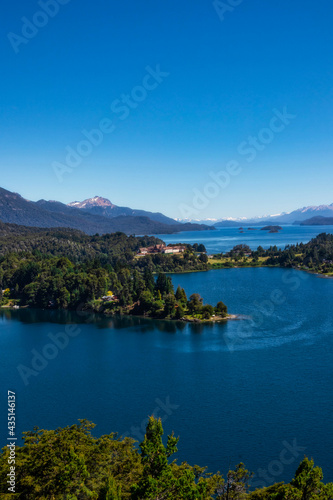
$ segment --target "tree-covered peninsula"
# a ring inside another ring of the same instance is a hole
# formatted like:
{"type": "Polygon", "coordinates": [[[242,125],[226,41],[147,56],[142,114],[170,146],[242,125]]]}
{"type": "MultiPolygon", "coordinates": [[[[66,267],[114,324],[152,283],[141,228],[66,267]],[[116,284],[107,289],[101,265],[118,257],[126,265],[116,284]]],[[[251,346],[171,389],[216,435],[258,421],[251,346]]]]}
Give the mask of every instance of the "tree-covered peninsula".
{"type": "Polygon", "coordinates": [[[0,236],[0,297],[1,305],[26,306],[47,309],[70,309],[91,310],[107,314],[139,315],[161,319],[195,321],[224,320],[227,316],[227,308],[221,300],[214,306],[204,304],[199,294],[192,294],[188,299],[184,290],[180,288],[174,290],[171,278],[164,273],[172,272],[205,271],[209,269],[207,256],[198,245],[183,245],[181,253],[173,253],[173,247],[165,247],[159,239],[152,237],[141,237],[127,236],[123,233],[89,236],[83,233],[66,229],[52,230],[38,229],[4,224],[0,236]],[[141,248],[152,248],[151,253],[139,257],[141,248]]]}
{"type": "Polygon", "coordinates": [[[52,430],[43,430],[36,428],[32,431],[24,433],[24,446],[16,446],[15,467],[8,475],[8,462],[11,450],[8,446],[4,447],[0,455],[0,493],[3,500],[98,500],[264,500],[328,500],[333,498],[333,483],[324,484],[322,469],[314,465],[314,461],[304,457],[297,469],[294,478],[287,484],[281,482],[270,486],[257,489],[251,473],[240,462],[233,470],[229,470],[224,477],[219,473],[209,474],[206,467],[192,466],[185,462],[178,464],[173,456],[178,450],[179,438],[172,433],[164,444],[162,421],[151,416],[148,421],[144,438],[138,449],[134,440],[129,437],[123,438],[114,433],[96,438],[91,434],[95,424],[82,419],[78,425],[52,430]],[[11,481],[15,486],[14,493],[9,489],[11,481]]]}
{"type": "Polygon", "coordinates": [[[256,250],[252,250],[248,245],[238,245],[228,252],[213,255],[209,258],[208,263],[211,268],[251,267],[261,267],[265,266],[274,267],[284,267],[291,268],[318,273],[328,276],[333,276],[333,234],[322,233],[305,244],[287,245],[284,249],[280,249],[276,246],[272,246],[265,251],[260,245],[256,250]]]}

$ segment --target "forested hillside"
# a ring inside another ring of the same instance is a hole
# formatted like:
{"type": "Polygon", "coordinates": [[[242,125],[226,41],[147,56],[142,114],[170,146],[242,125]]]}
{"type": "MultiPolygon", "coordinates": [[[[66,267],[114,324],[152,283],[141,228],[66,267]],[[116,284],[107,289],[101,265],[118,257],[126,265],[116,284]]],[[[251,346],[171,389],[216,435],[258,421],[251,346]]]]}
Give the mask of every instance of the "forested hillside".
{"type": "Polygon", "coordinates": [[[183,289],[174,290],[171,279],[163,273],[201,270],[208,270],[207,257],[204,252],[197,252],[199,245],[186,245],[184,253],[172,254],[156,253],[139,257],[138,248],[158,245],[162,241],[153,237],[141,237],[127,236],[123,233],[89,236],[81,232],[64,229],[54,230],[34,230],[6,224],[0,227],[0,306],[27,306],[46,309],[87,309],[108,314],[142,315],[155,318],[182,319],[195,321],[208,320],[213,316],[221,319],[227,316],[227,308],[221,300],[215,307],[204,305],[199,294],[194,294],[188,299],[183,289]],[[153,273],[159,273],[156,282],[153,273]]]}
{"type": "Polygon", "coordinates": [[[276,246],[272,246],[265,250],[261,245],[256,250],[252,250],[246,245],[238,245],[228,252],[224,254],[216,254],[213,258],[209,259],[209,263],[213,268],[236,267],[254,267],[267,266],[292,267],[298,269],[329,275],[333,274],[333,234],[322,233],[306,244],[302,243],[294,245],[287,245],[284,249],[280,249],[276,246]]]}
{"type": "Polygon", "coordinates": [[[323,273],[331,273],[333,270],[333,235],[331,234],[322,233],[314,238],[308,243],[304,244],[302,243],[295,245],[288,245],[284,250],[280,250],[275,247],[273,247],[265,251],[259,248],[257,252],[257,256],[268,257],[267,264],[272,265],[288,266],[297,267],[323,273]]]}

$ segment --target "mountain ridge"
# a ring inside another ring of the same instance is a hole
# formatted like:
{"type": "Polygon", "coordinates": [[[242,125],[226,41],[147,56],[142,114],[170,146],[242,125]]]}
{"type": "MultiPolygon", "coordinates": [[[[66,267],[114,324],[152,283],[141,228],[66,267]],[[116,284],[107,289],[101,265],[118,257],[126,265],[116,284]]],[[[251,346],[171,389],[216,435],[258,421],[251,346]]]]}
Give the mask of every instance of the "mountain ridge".
{"type": "Polygon", "coordinates": [[[333,216],[331,217],[315,216],[300,222],[301,221],[297,221],[293,224],[295,225],[308,226],[319,225],[333,225],[333,216]]]}
{"type": "Polygon", "coordinates": [[[102,207],[108,206],[112,208],[117,206],[113,204],[112,205],[111,201],[106,198],[101,197],[96,195],[95,197],[86,199],[81,202],[77,201],[72,202],[67,204],[67,206],[83,209],[84,208],[89,208],[93,206],[104,206],[102,207]]]}
{"type": "Polygon", "coordinates": [[[212,229],[207,226],[195,224],[183,224],[177,223],[171,224],[167,224],[153,220],[144,215],[119,215],[115,217],[108,217],[77,208],[70,207],[60,202],[41,200],[35,202],[27,200],[17,193],[0,188],[0,220],[5,223],[12,223],[30,227],[53,228],[68,228],[81,230],[87,234],[123,232],[127,234],[169,234],[183,231],[212,229]]]}
{"type": "Polygon", "coordinates": [[[69,207],[87,211],[93,214],[111,218],[119,216],[145,216],[150,218],[151,220],[165,224],[174,225],[180,224],[181,223],[158,212],[153,212],[127,207],[118,206],[112,203],[109,199],[98,196],[95,197],[86,199],[81,202],[75,201],[66,205],[69,207]]]}

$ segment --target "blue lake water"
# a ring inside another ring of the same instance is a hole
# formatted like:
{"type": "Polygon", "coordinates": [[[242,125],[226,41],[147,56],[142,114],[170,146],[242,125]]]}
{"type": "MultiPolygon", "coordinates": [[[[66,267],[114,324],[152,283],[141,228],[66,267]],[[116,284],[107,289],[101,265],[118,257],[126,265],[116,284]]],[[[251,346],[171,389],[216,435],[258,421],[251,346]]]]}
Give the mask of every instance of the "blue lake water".
{"type": "Polygon", "coordinates": [[[116,431],[142,439],[147,415],[154,413],[164,418],[165,432],[175,431],[180,437],[178,458],[192,464],[207,465],[210,471],[226,471],[240,461],[257,474],[256,485],[291,479],[304,453],[312,457],[318,465],[323,466],[326,480],[333,480],[333,433],[332,412],[333,338],[332,333],[333,281],[301,272],[278,269],[249,269],[222,270],[173,276],[174,283],[183,286],[188,294],[199,292],[206,302],[215,303],[221,299],[228,304],[230,312],[244,315],[247,319],[208,326],[148,320],[137,318],[111,319],[94,315],[80,316],[76,313],[28,310],[0,311],[0,367],[2,422],[0,440],[5,445],[6,389],[17,391],[17,420],[19,432],[37,427],[52,428],[75,423],[78,418],[87,418],[96,423],[95,435],[116,431]],[[34,374],[26,375],[26,386],[18,371],[18,364],[30,368],[36,353],[49,357],[44,368],[40,359],[34,374]],[[258,469],[270,471],[266,479],[258,478],[258,469]],[[57,334],[63,348],[55,348],[53,335],[57,334]]]}
{"type": "Polygon", "coordinates": [[[261,230],[261,227],[253,226],[254,230],[249,230],[245,227],[242,234],[238,228],[220,228],[216,230],[189,232],[183,232],[174,234],[160,235],[156,235],[168,244],[181,242],[184,243],[203,243],[206,247],[208,253],[226,252],[230,250],[236,245],[241,243],[246,244],[254,251],[260,245],[264,248],[268,248],[275,245],[279,248],[283,248],[287,245],[299,243],[306,243],[319,234],[324,232],[329,233],[333,232],[332,226],[299,226],[285,225],[279,233],[271,233],[261,230]]]}

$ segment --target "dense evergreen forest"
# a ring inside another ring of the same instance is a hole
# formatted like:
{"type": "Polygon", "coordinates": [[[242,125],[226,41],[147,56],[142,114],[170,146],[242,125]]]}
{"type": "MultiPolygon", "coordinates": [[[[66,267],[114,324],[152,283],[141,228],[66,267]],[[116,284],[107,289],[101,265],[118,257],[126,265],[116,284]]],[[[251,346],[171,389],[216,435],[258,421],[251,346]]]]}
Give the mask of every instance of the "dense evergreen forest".
{"type": "Polygon", "coordinates": [[[273,246],[266,250],[259,246],[255,252],[245,245],[238,245],[229,252],[208,258],[203,245],[184,245],[185,253],[171,254],[155,253],[137,257],[140,247],[153,247],[162,243],[159,238],[127,236],[123,233],[89,236],[79,231],[66,229],[39,229],[0,223],[0,302],[2,306],[15,305],[41,308],[84,309],[109,314],[143,315],[149,317],[196,321],[220,320],[227,316],[227,308],[221,300],[214,306],[203,304],[202,298],[196,293],[187,299],[185,291],[179,288],[175,292],[171,278],[164,273],[206,271],[215,267],[266,266],[292,267],[332,275],[333,271],[333,235],[322,233],[308,243],[288,246],[283,250],[273,246]]]}
{"type": "Polygon", "coordinates": [[[152,271],[175,272],[198,270],[208,270],[206,255],[197,255],[198,251],[204,252],[205,248],[201,245],[185,245],[187,250],[184,255],[168,254],[157,254],[148,255],[140,259],[135,258],[140,247],[154,246],[163,243],[159,238],[146,236],[141,237],[127,236],[123,233],[119,232],[109,234],[89,236],[80,231],[64,228],[54,229],[32,228],[10,224],[4,224],[0,222],[0,258],[9,254],[18,254],[19,258],[23,258],[28,254],[32,254],[36,257],[49,256],[65,257],[74,263],[98,262],[105,266],[127,265],[140,270],[149,267],[152,271]]]}
{"type": "Polygon", "coordinates": [[[151,416],[148,422],[145,436],[138,449],[134,440],[128,437],[123,438],[114,433],[96,438],[91,434],[94,424],[82,419],[78,425],[54,430],[41,430],[36,428],[32,431],[24,433],[24,445],[16,447],[15,468],[15,494],[7,491],[11,481],[8,475],[8,461],[10,457],[10,448],[4,447],[0,456],[0,491],[2,500],[123,500],[127,499],[140,500],[209,500],[213,499],[236,500],[263,500],[267,499],[284,500],[329,500],[333,498],[333,484],[323,484],[323,471],[307,458],[303,459],[296,471],[294,479],[288,484],[281,483],[255,490],[251,484],[252,475],[241,462],[223,477],[220,473],[214,474],[207,473],[206,467],[192,466],[185,462],[179,464],[171,458],[178,450],[178,438],[172,434],[168,436],[166,445],[162,442],[163,430],[161,420],[151,416]]]}
{"type": "Polygon", "coordinates": [[[188,299],[183,289],[174,290],[171,278],[166,276],[166,272],[205,271],[209,269],[207,256],[202,245],[186,245],[184,253],[178,254],[170,254],[156,253],[138,257],[138,248],[158,245],[162,241],[153,237],[136,237],[118,233],[103,235],[88,236],[78,231],[64,230],[31,230],[17,226],[5,224],[0,237],[0,298],[2,306],[15,305],[43,308],[55,308],[89,310],[110,314],[127,314],[142,315],[155,318],[184,319],[190,321],[202,321],[222,319],[227,316],[227,308],[221,300],[215,307],[203,304],[203,300],[198,294],[194,294],[188,299]],[[156,281],[153,273],[158,274],[156,281]]]}
{"type": "Polygon", "coordinates": [[[289,245],[282,251],[277,249],[276,246],[264,251],[259,247],[256,256],[260,257],[260,256],[268,258],[267,264],[272,265],[276,265],[287,267],[293,267],[328,274],[333,272],[333,235],[331,234],[322,233],[306,244],[301,243],[294,245],[289,245]]]}

